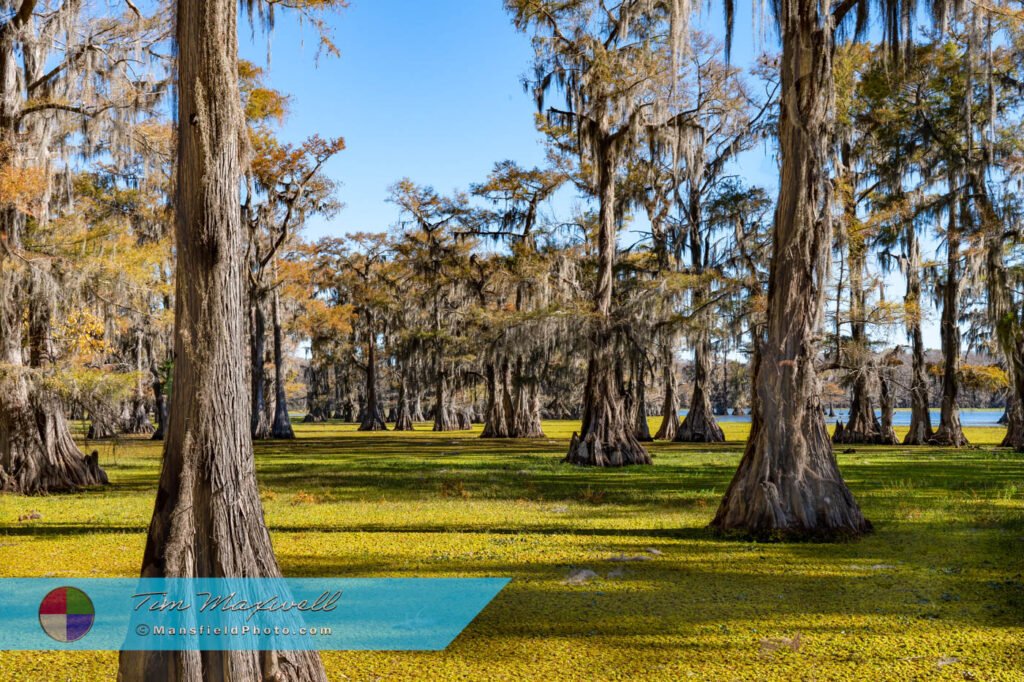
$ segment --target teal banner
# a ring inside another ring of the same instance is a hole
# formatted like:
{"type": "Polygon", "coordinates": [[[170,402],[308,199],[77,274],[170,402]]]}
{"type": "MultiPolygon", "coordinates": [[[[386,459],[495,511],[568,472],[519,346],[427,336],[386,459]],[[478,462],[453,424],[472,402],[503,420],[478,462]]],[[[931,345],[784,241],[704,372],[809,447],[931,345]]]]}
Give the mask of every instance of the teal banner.
{"type": "Polygon", "coordinates": [[[124,579],[0,578],[0,650],[443,650],[510,581],[506,578],[236,579],[124,579]]]}

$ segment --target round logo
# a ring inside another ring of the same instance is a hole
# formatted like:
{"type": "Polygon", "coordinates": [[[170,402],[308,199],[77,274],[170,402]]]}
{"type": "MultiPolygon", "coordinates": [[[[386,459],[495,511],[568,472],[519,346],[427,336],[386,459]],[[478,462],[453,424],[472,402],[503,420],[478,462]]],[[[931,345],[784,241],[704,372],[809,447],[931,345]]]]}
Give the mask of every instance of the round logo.
{"type": "Polygon", "coordinates": [[[77,641],[87,634],[95,622],[95,611],[92,601],[85,592],[74,587],[61,587],[51,591],[43,598],[39,608],[39,619],[42,629],[54,640],[65,643],[77,641]]]}

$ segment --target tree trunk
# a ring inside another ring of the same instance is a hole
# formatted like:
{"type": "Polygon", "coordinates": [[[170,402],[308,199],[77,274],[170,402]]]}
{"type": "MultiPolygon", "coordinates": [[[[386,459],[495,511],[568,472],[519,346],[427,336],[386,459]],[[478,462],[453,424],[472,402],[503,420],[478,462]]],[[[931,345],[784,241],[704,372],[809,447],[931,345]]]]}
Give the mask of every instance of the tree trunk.
{"type": "Polygon", "coordinates": [[[394,431],[412,431],[414,428],[409,400],[406,372],[406,362],[401,360],[398,367],[399,385],[397,401],[397,408],[394,431]]]}
{"type": "Polygon", "coordinates": [[[710,526],[718,532],[762,539],[827,539],[860,535],[871,529],[842,478],[833,453],[819,399],[814,364],[817,355],[815,339],[820,322],[832,240],[827,155],[832,135],[834,88],[832,69],[834,41],[830,20],[819,17],[818,4],[810,0],[783,0],[777,9],[783,48],[781,60],[781,107],[779,123],[781,173],[774,225],[767,308],[767,339],[755,356],[751,433],[741,463],[710,526]]]}
{"type": "MultiPolygon", "coordinates": [[[[849,236],[850,265],[849,276],[851,335],[850,343],[844,354],[848,362],[852,365],[853,385],[850,410],[847,423],[842,431],[837,430],[832,442],[847,444],[877,444],[882,440],[881,426],[875,414],[870,393],[871,367],[866,329],[866,293],[863,280],[866,264],[866,245],[863,241],[863,235],[853,232],[849,236]]],[[[852,228],[856,223],[855,211],[850,204],[850,200],[846,199],[846,221],[852,228]]]]}
{"type": "Polygon", "coordinates": [[[676,388],[672,344],[668,341],[663,341],[662,354],[663,397],[661,413],[662,421],[660,426],[654,437],[655,439],[671,441],[675,439],[679,427],[678,404],[676,396],[676,388]]]}
{"type": "Polygon", "coordinates": [[[583,397],[583,411],[580,434],[573,434],[564,462],[584,466],[620,466],[652,463],[650,455],[634,434],[620,396],[621,388],[615,382],[615,335],[610,314],[612,301],[613,273],[616,251],[615,193],[615,162],[606,135],[601,141],[597,152],[600,208],[598,239],[598,270],[594,293],[595,318],[592,323],[586,382],[583,397]]]}
{"type": "Polygon", "coordinates": [[[931,440],[931,444],[959,447],[969,444],[963,433],[958,403],[959,386],[960,346],[961,339],[958,323],[961,287],[959,270],[960,242],[956,212],[951,206],[950,212],[949,227],[947,231],[947,268],[943,291],[943,307],[940,325],[941,342],[943,358],[942,394],[941,401],[940,422],[937,430],[931,440]]]}
{"type": "Polygon", "coordinates": [[[694,351],[694,363],[695,373],[692,393],[687,414],[681,423],[674,439],[675,442],[725,442],[724,434],[713,415],[710,398],[712,356],[708,329],[701,329],[694,351]]]}
{"type": "Polygon", "coordinates": [[[1007,423],[1006,421],[1007,431],[1001,443],[1001,447],[1011,447],[1019,451],[1024,451],[1024,408],[1015,389],[1007,399],[1008,401],[1006,411],[1007,423]]]}
{"type": "MultiPolygon", "coordinates": [[[[178,148],[176,215],[176,309],[174,390],[160,480],[141,570],[142,577],[277,577],[281,575],[264,521],[256,477],[250,427],[250,394],[245,347],[238,342],[246,337],[244,238],[239,213],[240,164],[245,148],[245,130],[237,79],[237,2],[233,0],[177,0],[178,148]]],[[[326,681],[324,669],[316,651],[122,651],[118,678],[124,682],[230,680],[291,682],[326,681]]]]}
{"type": "Polygon", "coordinates": [[[906,229],[906,245],[908,253],[907,274],[907,290],[905,301],[909,321],[908,332],[911,339],[912,353],[912,375],[910,391],[911,407],[910,428],[903,441],[904,445],[926,445],[934,435],[931,422],[927,369],[925,359],[925,350],[921,325],[921,296],[920,249],[916,233],[916,225],[910,223],[906,229]]]}
{"type": "Polygon", "coordinates": [[[372,319],[368,324],[368,332],[366,366],[365,374],[366,382],[366,407],[365,412],[358,428],[359,431],[386,431],[387,428],[378,398],[377,383],[376,348],[376,336],[373,331],[372,319]]]}
{"type": "Polygon", "coordinates": [[[326,421],[330,418],[330,399],[329,394],[330,386],[327,374],[328,368],[324,360],[319,357],[318,348],[319,340],[313,339],[311,346],[311,356],[310,363],[307,369],[307,415],[303,418],[303,423],[318,423],[326,421]]]}
{"type": "Polygon", "coordinates": [[[294,439],[294,433],[288,411],[283,352],[283,333],[279,308],[279,293],[275,290],[273,294],[272,305],[272,319],[274,350],[274,383],[275,393],[274,416],[271,428],[271,438],[276,439],[294,439]]]}
{"type": "Polygon", "coordinates": [[[285,336],[281,326],[281,312],[279,308],[281,304],[278,294],[274,289],[273,298],[270,302],[270,323],[273,328],[273,422],[270,426],[270,437],[275,439],[290,440],[295,437],[295,433],[292,429],[292,419],[288,415],[288,394],[285,384],[285,352],[284,348],[285,336]]]}
{"type": "MultiPolygon", "coordinates": [[[[25,298],[28,302],[32,371],[42,373],[50,365],[50,308],[42,293],[35,290],[30,281],[35,275],[12,261],[10,253],[19,247],[21,217],[8,209],[2,213],[3,222],[0,226],[0,239],[8,245],[0,253],[0,361],[7,366],[0,374],[0,490],[25,494],[38,494],[73,491],[81,487],[106,484],[108,480],[105,472],[99,467],[97,455],[84,456],[74,442],[59,399],[45,390],[41,382],[24,365],[22,342],[25,298]]],[[[0,43],[1,56],[9,56],[0,43]]]]}
{"type": "Polygon", "coordinates": [[[506,387],[511,383],[514,387],[514,400],[510,404],[511,420],[511,437],[516,438],[545,438],[542,424],[540,388],[538,377],[531,371],[527,371],[523,357],[517,357],[515,365],[515,374],[511,381],[506,379],[506,387]]]}
{"type": "Polygon", "coordinates": [[[266,320],[264,309],[262,293],[254,290],[251,294],[251,358],[251,432],[253,440],[266,440],[272,437],[271,423],[267,420],[265,370],[266,320]]]}
{"type": "Polygon", "coordinates": [[[152,440],[163,440],[165,435],[166,426],[168,419],[167,404],[165,399],[163,378],[160,369],[151,357],[150,369],[152,390],[154,395],[154,411],[157,423],[156,429],[153,433],[152,440]]]}
{"type": "Polygon", "coordinates": [[[134,394],[128,403],[125,417],[122,421],[121,428],[123,433],[135,435],[148,435],[154,433],[154,428],[149,418],[148,402],[145,397],[144,374],[143,370],[144,362],[144,351],[143,336],[141,332],[136,333],[136,385],[134,394]]]}
{"type": "Polygon", "coordinates": [[[649,442],[653,441],[650,431],[647,416],[647,407],[644,360],[641,354],[634,364],[635,403],[634,410],[634,419],[635,423],[634,434],[637,439],[642,442],[649,442]]]}
{"type": "Polygon", "coordinates": [[[886,369],[884,368],[879,371],[880,404],[882,414],[879,435],[879,444],[886,445],[895,445],[899,443],[893,427],[894,409],[893,397],[891,393],[889,377],[886,369]]]}
{"type": "Polygon", "coordinates": [[[417,382],[417,387],[414,393],[415,397],[413,402],[411,419],[413,423],[419,423],[427,421],[424,414],[422,405],[423,399],[422,391],[420,389],[418,379],[417,382]]]}
{"type": "Polygon", "coordinates": [[[435,391],[435,404],[433,410],[433,431],[441,432],[457,430],[458,426],[454,423],[452,414],[448,404],[446,371],[442,366],[438,371],[436,376],[435,391]]]}
{"type": "Polygon", "coordinates": [[[512,438],[512,429],[509,422],[512,414],[512,405],[507,386],[508,370],[508,361],[502,361],[502,368],[500,381],[494,362],[486,362],[485,373],[487,398],[487,406],[485,414],[484,427],[481,434],[481,438],[512,438]]]}

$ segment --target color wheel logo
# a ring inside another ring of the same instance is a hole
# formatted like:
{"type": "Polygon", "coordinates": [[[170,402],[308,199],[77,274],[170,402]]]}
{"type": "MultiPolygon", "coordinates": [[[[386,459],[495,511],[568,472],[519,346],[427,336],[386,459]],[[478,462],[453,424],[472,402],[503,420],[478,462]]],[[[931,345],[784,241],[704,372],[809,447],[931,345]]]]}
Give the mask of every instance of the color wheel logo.
{"type": "Polygon", "coordinates": [[[42,628],[52,639],[65,643],[77,641],[85,636],[92,627],[95,620],[95,611],[92,601],[84,591],[73,587],[61,587],[51,591],[43,598],[39,608],[39,621],[42,628]]]}

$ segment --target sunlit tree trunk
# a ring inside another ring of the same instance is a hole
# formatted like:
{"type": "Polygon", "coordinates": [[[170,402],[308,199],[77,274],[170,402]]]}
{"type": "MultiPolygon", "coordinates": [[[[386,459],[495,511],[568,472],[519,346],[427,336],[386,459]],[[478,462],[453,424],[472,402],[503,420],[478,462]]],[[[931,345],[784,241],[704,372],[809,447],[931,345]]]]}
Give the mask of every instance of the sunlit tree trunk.
{"type": "Polygon", "coordinates": [[[534,372],[526,369],[526,363],[522,357],[517,357],[515,364],[515,371],[513,377],[505,382],[506,387],[512,384],[511,413],[511,438],[541,438],[545,437],[542,425],[541,410],[540,382],[534,372]]]}
{"type": "Polygon", "coordinates": [[[485,374],[487,397],[487,404],[484,419],[484,427],[481,434],[481,438],[507,438],[512,437],[512,429],[511,420],[513,416],[512,402],[508,390],[509,369],[507,360],[502,360],[500,374],[493,361],[486,363],[485,374]]]}
{"type": "Polygon", "coordinates": [[[635,423],[634,434],[637,439],[642,442],[649,442],[653,441],[650,431],[647,416],[647,401],[646,397],[645,364],[641,353],[634,361],[633,379],[635,390],[634,397],[635,401],[634,412],[634,419],[635,423]]]}
{"type": "Polygon", "coordinates": [[[958,324],[961,288],[959,263],[960,255],[960,243],[959,228],[957,224],[957,211],[951,206],[950,211],[949,226],[946,237],[947,247],[947,264],[945,280],[943,284],[943,307],[940,324],[940,333],[943,358],[942,393],[939,425],[930,443],[958,447],[969,443],[963,433],[958,402],[961,341],[960,332],[958,324]]]}
{"type": "Polygon", "coordinates": [[[906,229],[906,247],[908,252],[907,275],[907,292],[905,298],[905,305],[909,321],[908,330],[911,341],[912,365],[912,374],[910,391],[911,407],[910,427],[903,441],[904,445],[926,445],[934,435],[931,422],[930,404],[924,342],[921,326],[921,295],[920,248],[916,233],[916,226],[910,223],[906,229]]]}
{"type": "Polygon", "coordinates": [[[694,349],[694,377],[693,390],[686,416],[681,423],[674,439],[677,442],[725,442],[724,434],[713,415],[709,391],[712,385],[711,377],[712,355],[708,329],[700,329],[694,349]]]}
{"type": "Polygon", "coordinates": [[[254,440],[265,440],[271,437],[271,426],[266,417],[266,389],[265,374],[266,316],[264,310],[262,297],[259,292],[254,291],[252,295],[251,308],[251,358],[251,433],[254,440]]]}
{"type": "Polygon", "coordinates": [[[136,383],[135,390],[128,404],[128,408],[125,417],[122,421],[121,428],[124,433],[138,435],[148,435],[154,433],[154,428],[149,418],[148,405],[145,395],[144,373],[145,347],[143,341],[143,335],[141,331],[136,331],[136,346],[135,350],[136,368],[136,383]]]}
{"type": "MultiPolygon", "coordinates": [[[[710,392],[713,388],[712,367],[713,360],[710,339],[711,317],[702,310],[708,293],[708,284],[699,280],[693,298],[693,305],[699,317],[699,328],[694,346],[694,374],[693,389],[687,413],[673,439],[678,442],[724,442],[724,434],[715,419],[711,405],[710,392]]],[[[689,241],[693,271],[699,276],[705,272],[705,257],[702,230],[703,221],[699,189],[700,175],[691,180],[690,198],[687,209],[689,224],[689,241]]],[[[726,414],[727,405],[721,413],[726,414]]],[[[727,357],[722,359],[727,365],[727,357]]],[[[727,378],[725,391],[727,395],[727,378]]]]}
{"type": "Polygon", "coordinates": [[[457,430],[458,426],[453,419],[448,401],[447,372],[442,366],[437,372],[435,379],[435,401],[433,409],[433,431],[448,431],[457,430]]]}
{"type": "Polygon", "coordinates": [[[366,408],[357,430],[361,431],[386,431],[387,428],[378,397],[376,347],[376,335],[374,331],[373,314],[368,312],[366,316],[367,320],[367,345],[365,374],[366,384],[366,408]]]}
{"type": "Polygon", "coordinates": [[[888,445],[895,445],[899,443],[895,433],[893,424],[894,414],[894,403],[890,388],[890,378],[886,369],[882,368],[879,372],[879,392],[881,412],[882,413],[880,425],[879,440],[879,444],[888,445]]]}
{"type": "MultiPolygon", "coordinates": [[[[179,0],[177,4],[178,146],[176,220],[175,385],[160,480],[141,570],[142,577],[277,577],[281,575],[265,524],[256,478],[250,428],[250,401],[245,344],[246,333],[244,240],[239,211],[239,174],[246,141],[237,78],[237,3],[233,0],[179,0]]],[[[326,676],[317,652],[255,651],[122,651],[118,678],[126,682],[177,682],[274,680],[278,682],[325,681],[326,676]]]]}
{"type": "Polygon", "coordinates": [[[271,430],[271,437],[275,439],[291,439],[295,437],[288,411],[286,385],[286,379],[284,370],[283,343],[283,332],[280,317],[280,308],[279,296],[276,289],[273,294],[271,312],[272,320],[274,351],[274,386],[275,390],[274,415],[271,430]]]}
{"type": "MultiPolygon", "coordinates": [[[[871,366],[866,329],[866,293],[863,279],[866,267],[867,247],[861,235],[853,231],[849,237],[849,251],[850,271],[849,280],[851,337],[848,351],[844,353],[853,373],[853,387],[848,421],[843,429],[838,426],[833,439],[835,443],[854,444],[862,443],[866,444],[877,443],[881,440],[881,426],[873,408],[870,388],[871,378],[871,366]]],[[[854,209],[847,198],[846,221],[851,228],[857,223],[854,209]]]]}
{"type": "Polygon", "coordinates": [[[674,440],[678,430],[679,422],[677,398],[672,345],[669,341],[662,341],[661,361],[663,392],[662,408],[660,413],[662,420],[654,438],[658,440],[674,440]]]}
{"type": "Polygon", "coordinates": [[[404,359],[400,359],[397,366],[399,383],[395,424],[394,431],[410,431],[414,429],[411,408],[409,398],[408,380],[406,375],[408,362],[404,359]]]}
{"type": "Polygon", "coordinates": [[[615,167],[606,137],[597,143],[601,148],[598,153],[599,218],[597,248],[598,266],[594,292],[594,319],[591,324],[588,365],[583,398],[583,413],[580,433],[573,434],[565,461],[576,465],[593,466],[620,466],[652,463],[649,453],[635,436],[621,398],[621,387],[617,384],[615,374],[615,336],[611,316],[612,293],[616,244],[615,199],[615,167]]]}
{"type": "Polygon", "coordinates": [[[834,84],[832,70],[834,40],[831,19],[819,17],[819,4],[811,0],[782,0],[777,7],[782,43],[779,136],[781,174],[774,226],[767,308],[767,336],[755,365],[751,434],[738,469],[711,524],[718,532],[759,538],[826,539],[859,535],[871,529],[839,472],[819,400],[814,363],[817,355],[815,338],[819,328],[832,239],[827,157],[833,121],[834,84]]]}

